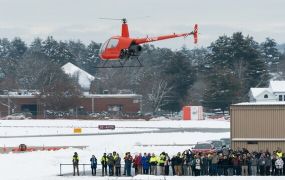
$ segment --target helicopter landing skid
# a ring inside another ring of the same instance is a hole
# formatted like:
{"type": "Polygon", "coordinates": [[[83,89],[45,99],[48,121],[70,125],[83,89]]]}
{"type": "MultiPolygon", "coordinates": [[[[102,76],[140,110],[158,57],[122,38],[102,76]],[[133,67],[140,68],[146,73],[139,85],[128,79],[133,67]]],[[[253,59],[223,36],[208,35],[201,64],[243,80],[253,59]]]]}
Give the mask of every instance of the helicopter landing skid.
{"type": "Polygon", "coordinates": [[[105,60],[102,66],[96,66],[93,68],[126,68],[139,67],[137,68],[143,67],[142,63],[140,62],[139,58],[134,58],[137,60],[137,64],[135,65],[127,65],[130,64],[126,62],[129,62],[130,59],[125,59],[121,60],[123,59],[117,60],[116,64],[115,62],[114,64],[115,61],[107,60],[105,60]],[[120,63],[117,63],[118,61],[120,63]]]}

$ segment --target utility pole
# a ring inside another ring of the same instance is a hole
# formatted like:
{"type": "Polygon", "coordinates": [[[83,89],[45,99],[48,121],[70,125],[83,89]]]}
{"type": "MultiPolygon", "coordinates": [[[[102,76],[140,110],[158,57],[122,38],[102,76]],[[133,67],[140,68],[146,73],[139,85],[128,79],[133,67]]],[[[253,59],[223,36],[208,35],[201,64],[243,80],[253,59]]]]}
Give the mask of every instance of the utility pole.
{"type": "Polygon", "coordinates": [[[10,101],[9,90],[8,92],[8,97],[7,95],[8,99],[8,115],[10,115],[11,110],[10,105],[10,101]]]}

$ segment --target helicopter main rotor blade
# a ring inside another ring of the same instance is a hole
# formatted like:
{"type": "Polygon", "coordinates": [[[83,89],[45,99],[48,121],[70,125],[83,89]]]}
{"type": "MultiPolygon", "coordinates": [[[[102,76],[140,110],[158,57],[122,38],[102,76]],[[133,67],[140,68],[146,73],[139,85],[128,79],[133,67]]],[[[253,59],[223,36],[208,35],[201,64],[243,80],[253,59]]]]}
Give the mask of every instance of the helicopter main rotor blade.
{"type": "Polygon", "coordinates": [[[98,19],[109,20],[122,20],[123,18],[122,19],[110,18],[100,18],[98,19]]]}

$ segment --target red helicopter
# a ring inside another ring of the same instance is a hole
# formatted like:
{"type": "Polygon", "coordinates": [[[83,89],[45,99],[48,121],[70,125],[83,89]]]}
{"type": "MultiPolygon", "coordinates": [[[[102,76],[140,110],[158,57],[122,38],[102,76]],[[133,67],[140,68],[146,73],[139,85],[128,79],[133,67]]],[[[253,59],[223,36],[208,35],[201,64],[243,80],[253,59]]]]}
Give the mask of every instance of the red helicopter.
{"type": "MultiPolygon", "coordinates": [[[[194,43],[196,44],[198,41],[198,25],[196,24],[194,25],[194,29],[192,32],[188,33],[177,34],[175,33],[169,35],[165,35],[156,37],[134,38],[129,37],[129,33],[128,26],[126,18],[121,19],[101,18],[100,19],[116,20],[120,20],[122,21],[122,25],[121,36],[114,36],[109,39],[103,44],[102,45],[99,51],[99,57],[104,61],[105,61],[104,65],[105,65],[107,61],[119,61],[120,65],[121,66],[112,66],[113,68],[116,67],[127,67],[123,65],[125,65],[126,61],[134,57],[138,60],[140,66],[126,66],[129,67],[142,67],[142,65],[138,58],[142,52],[142,48],[141,44],[168,39],[180,37],[186,37],[190,35],[194,35],[194,43]]],[[[102,66],[102,68],[110,68],[108,67],[102,66]]]]}

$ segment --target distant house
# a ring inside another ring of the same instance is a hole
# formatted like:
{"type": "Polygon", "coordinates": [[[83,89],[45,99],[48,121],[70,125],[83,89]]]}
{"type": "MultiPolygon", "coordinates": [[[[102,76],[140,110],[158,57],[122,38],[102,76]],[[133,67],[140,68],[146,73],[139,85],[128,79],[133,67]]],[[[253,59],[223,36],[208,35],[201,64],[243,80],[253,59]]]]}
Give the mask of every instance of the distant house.
{"type": "Polygon", "coordinates": [[[78,82],[82,89],[86,91],[89,91],[91,83],[95,78],[95,77],[71,63],[69,62],[67,63],[60,68],[66,73],[66,74],[70,76],[78,79],[78,82]]]}
{"type": "Polygon", "coordinates": [[[269,87],[267,88],[251,88],[249,93],[250,101],[251,102],[270,102],[285,101],[285,81],[270,81],[269,87]]]}

